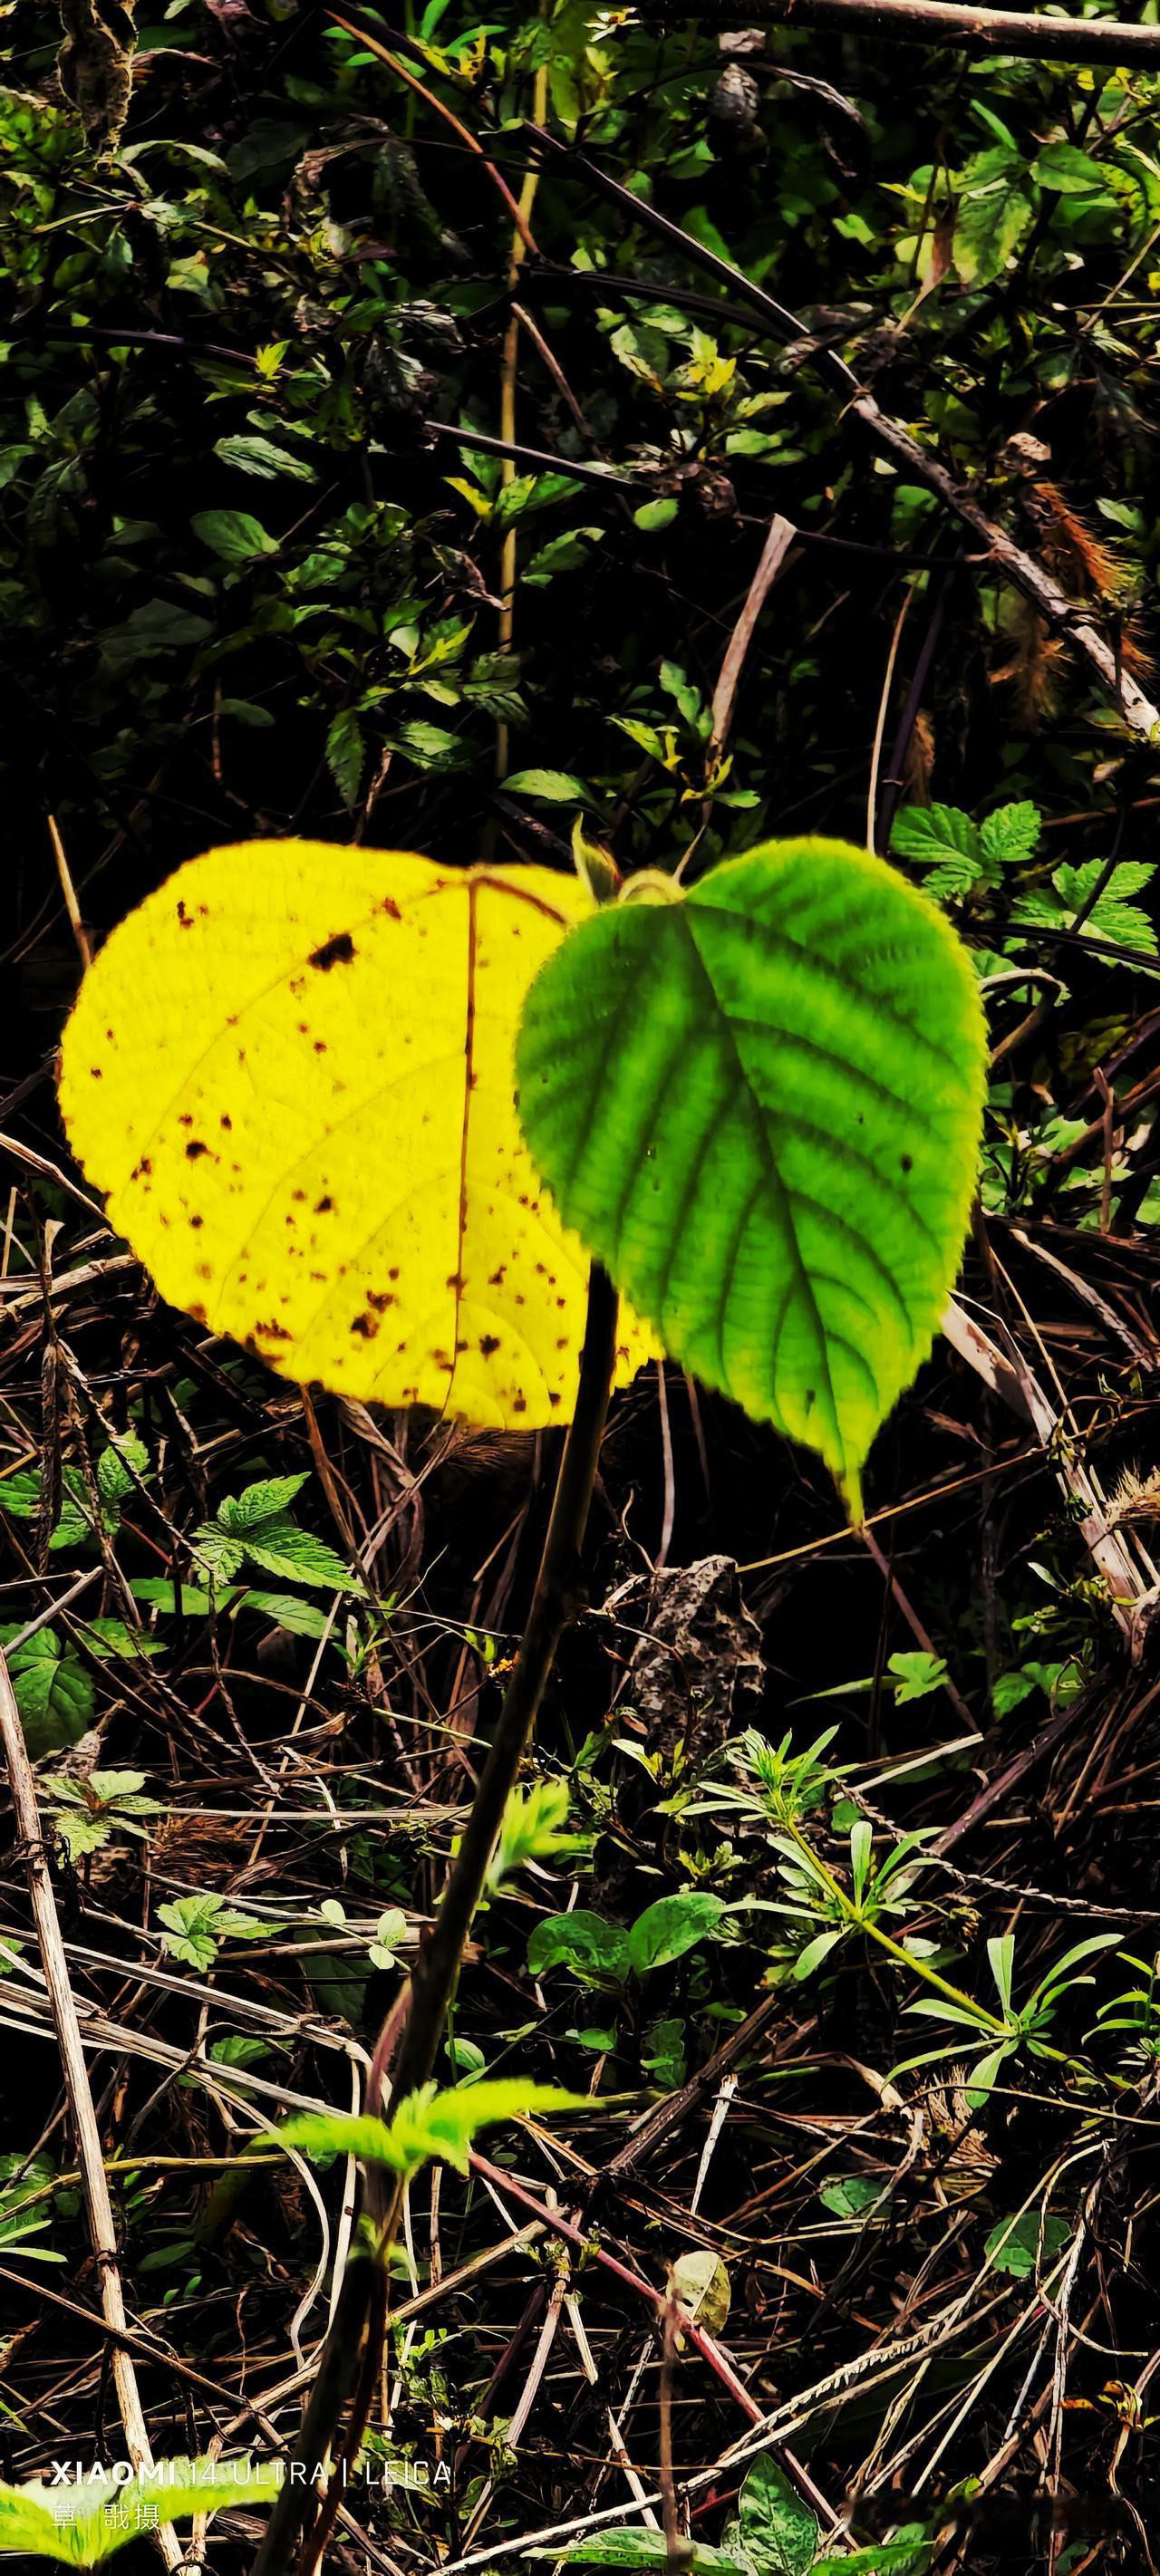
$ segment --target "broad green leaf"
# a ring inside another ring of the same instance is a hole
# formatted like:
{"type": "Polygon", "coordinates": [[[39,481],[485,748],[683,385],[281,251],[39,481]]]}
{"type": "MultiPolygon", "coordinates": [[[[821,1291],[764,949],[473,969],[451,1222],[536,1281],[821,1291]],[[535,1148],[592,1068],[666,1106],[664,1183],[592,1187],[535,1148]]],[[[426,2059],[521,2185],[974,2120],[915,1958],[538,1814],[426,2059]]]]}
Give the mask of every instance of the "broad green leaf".
{"type": "Polygon", "coordinates": [[[1077,146],[1065,141],[1056,141],[1047,145],[1037,153],[1033,166],[1035,179],[1043,186],[1061,194],[1104,198],[1109,194],[1108,171],[1077,146]]]}
{"type": "Polygon", "coordinates": [[[817,2519],[773,2457],[767,2454],[756,2461],[742,2485],[736,2521],[730,2525],[724,2538],[739,2543],[761,2576],[805,2576],[813,2561],[820,2537],[817,2519]]]}
{"type": "Polygon", "coordinates": [[[630,1963],[627,1937],[622,1928],[581,1907],[571,1912],[550,1916],[537,1925],[529,1939],[527,1956],[529,1972],[536,1977],[558,1963],[569,1967],[588,1981],[623,1983],[629,1972],[630,1963]]]}
{"type": "Polygon", "coordinates": [[[209,549],[225,562],[244,563],[278,551],[278,543],[251,514],[240,510],[221,509],[194,513],[190,523],[192,530],[209,549]]]}
{"type": "MultiPolygon", "coordinates": [[[[514,1429],[567,1421],[574,1405],[588,1274],[583,1246],[561,1229],[520,1137],[513,1104],[515,1032],[528,981],[591,901],[577,881],[540,868],[448,869],[409,854],[283,841],[215,851],[185,867],[114,931],[89,972],[64,1037],[61,1104],[76,1155],[108,1194],[110,1218],[150,1269],[162,1294],[292,1378],[390,1404],[425,1403],[441,1414],[514,1429]]],[[[619,1377],[630,1377],[650,1347],[629,1314],[621,1315],[619,1377]]],[[[321,1582],[281,1553],[264,1571],[321,1582]]],[[[213,1571],[229,1582],[242,1560],[219,1546],[213,1571]]]]}
{"type": "Polygon", "coordinates": [[[1071,2222],[1058,2215],[1043,2215],[1037,2206],[1012,2219],[1001,2220],[989,2233],[984,2248],[985,2258],[994,2271],[1025,2279],[1040,2270],[1048,2271],[1074,2233],[1071,2222]]]}
{"type": "Polygon", "coordinates": [[[1037,200],[1034,185],[1018,154],[1001,145],[973,156],[961,175],[954,234],[954,263],[964,284],[985,285],[1000,276],[1031,225],[1037,200]]]}
{"type": "Polygon", "coordinates": [[[636,1919],[627,1938],[631,1966],[639,1976],[674,1961],[714,1931],[724,1907],[721,1899],[710,1892],[692,1890],[657,1900],[636,1919]]]}
{"type": "MultiPolygon", "coordinates": [[[[93,1719],[95,1702],[92,1679],[82,1662],[52,1629],[42,1629],[15,1650],[10,1659],[10,1676],[30,1757],[35,1761],[78,1743],[93,1719]]],[[[10,1626],[0,1629],[0,1645],[4,1645],[20,1631],[10,1626]]]]}
{"type": "Polygon", "coordinates": [[[718,868],[683,898],[667,883],[656,901],[624,900],[584,921],[541,971],[528,996],[518,1050],[520,1114],[535,1159],[567,1224],[577,1229],[674,1358],[761,1419],[821,1452],[859,1514],[861,1468],[875,1432],[926,1356],[956,1274],[975,1182],[984,1088],[984,1021],[969,957],[939,913],[881,860],[837,842],[817,840],[768,845],[718,868]]]}
{"type": "Polygon", "coordinates": [[[133,1597],[146,1605],[156,1607],[162,1614],[187,1617],[208,1614],[214,1607],[221,1608],[230,1595],[219,1590],[215,1597],[199,1586],[169,1576],[133,1578],[129,1586],[133,1597]]]}
{"type": "MultiPolygon", "coordinates": [[[[603,2566],[626,2570],[666,2567],[669,2553],[663,2531],[642,2527],[592,2533],[591,2537],[561,2548],[529,2548],[524,2554],[537,2560],[550,2558],[558,2563],[603,2566]]],[[[733,2553],[699,2542],[690,2545],[688,2564],[693,2576],[740,2576],[753,2576],[752,2566],[743,2554],[733,2553]]]]}
{"type": "Polygon", "coordinates": [[[147,1659],[165,1652],[164,1641],[153,1638],[143,1629],[130,1628],[127,1622],[115,1617],[78,1620],[85,1643],[93,1654],[102,1659],[119,1658],[147,1659]]]}
{"type": "Polygon", "coordinates": [[[824,2207],[841,2220],[857,2221],[884,2198],[885,2184],[863,2174],[835,2178],[821,2185],[818,2196],[824,2207]]]}

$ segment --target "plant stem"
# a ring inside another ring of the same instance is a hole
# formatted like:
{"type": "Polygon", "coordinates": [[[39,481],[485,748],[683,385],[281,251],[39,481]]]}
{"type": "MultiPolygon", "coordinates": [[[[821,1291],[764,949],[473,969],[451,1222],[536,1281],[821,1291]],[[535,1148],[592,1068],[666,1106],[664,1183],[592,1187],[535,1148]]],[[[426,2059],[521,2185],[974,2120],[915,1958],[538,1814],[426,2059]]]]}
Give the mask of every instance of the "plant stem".
{"type": "MultiPolygon", "coordinates": [[[[489,1865],[563,1632],[575,1612],[579,1566],[615,1363],[616,1293],[604,1270],[592,1264],[575,1413],[567,1433],[531,1607],[463,1837],[450,1867],[436,1919],[411,1971],[405,2016],[397,2005],[391,2016],[398,2037],[392,2069],[391,2098],[398,2102],[429,2080],[434,2068],[470,1925],[485,1888],[489,1865]]],[[[342,2492],[335,2478],[320,2506],[313,2482],[332,2447],[346,2405],[357,2383],[358,2398],[340,2453],[353,2458],[372,2402],[385,2323],[383,2287],[401,2199],[401,2187],[377,2227],[373,2251],[351,2257],[347,2268],[293,2456],[306,2467],[304,2481],[283,2483],[253,2563],[251,2576],[285,2576],[306,2533],[300,2564],[312,2565],[325,2540],[342,2492]]],[[[373,2114],[382,2106],[372,2097],[366,2106],[373,2114]]]]}
{"type": "MultiPolygon", "coordinates": [[[[996,2016],[912,1952],[866,1914],[846,1895],[837,1879],[792,1821],[785,1818],[778,1820],[814,1872],[819,1876],[850,1926],[859,1929],[902,1966],[945,1999],[966,2011],[979,2026],[998,2038],[1006,2038],[1017,2044],[1022,2038],[1034,2036],[1037,2054],[1074,2072],[1088,2072],[1083,2063],[1016,2023],[996,2016]]],[[[1110,2074],[1107,2079],[1117,2090],[1130,2089],[1125,2080],[1110,2074]]]]}

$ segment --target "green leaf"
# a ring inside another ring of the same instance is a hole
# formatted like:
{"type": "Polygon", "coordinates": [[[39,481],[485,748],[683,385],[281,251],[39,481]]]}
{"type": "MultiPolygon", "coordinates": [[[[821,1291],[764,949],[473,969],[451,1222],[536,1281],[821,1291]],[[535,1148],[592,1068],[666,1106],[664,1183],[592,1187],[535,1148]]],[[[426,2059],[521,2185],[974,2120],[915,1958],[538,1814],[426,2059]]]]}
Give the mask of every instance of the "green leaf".
{"type": "Polygon", "coordinates": [[[864,2174],[833,2178],[820,2187],[818,2196],[824,2207],[841,2220],[856,2221],[869,2209],[883,2200],[884,2184],[864,2174]]]}
{"type": "Polygon", "coordinates": [[[166,1928],[163,1934],[164,1947],[171,1955],[203,1972],[212,1967],[222,1942],[230,1940],[256,1940],[274,1937],[286,1927],[233,1910],[220,1894],[207,1892],[175,1899],[157,1907],[158,1921],[166,1928]]]}
{"type": "Polygon", "coordinates": [[[1027,864],[1034,856],[1040,838],[1041,816],[1035,804],[1027,800],[1006,804],[992,812],[981,825],[979,839],[983,855],[988,862],[1009,865],[1027,864]]]}
{"type": "Polygon", "coordinates": [[[992,2229],[985,2242],[985,2258],[993,2270],[1019,2278],[1027,2278],[1039,2270],[1048,2271],[1073,2234],[1072,2223],[1060,2216],[1042,2216],[1038,2208],[1032,2208],[1015,2218],[1002,2220],[992,2229]]]}
{"type": "Polygon", "coordinates": [[[218,1590],[215,1595],[195,1585],[169,1576],[132,1578],[129,1589],[135,1599],[168,1615],[186,1617],[209,1614],[215,1607],[220,1609],[231,1596],[228,1591],[218,1590]]]}
{"type": "Polygon", "coordinates": [[[957,1270],[975,1182],[984,1087],[984,1021],[969,957],[939,913],[880,860],[837,842],[771,844],[715,870],[682,899],[666,882],[662,901],[622,901],[576,926],[540,972],[528,994],[516,1053],[520,1114],[532,1154],[561,1211],[676,1359],[707,1383],[821,1453],[860,1514],[860,1470],[875,1432],[928,1353],[957,1270]]]}
{"type": "Polygon", "coordinates": [[[514,773],[503,782],[505,792],[536,801],[555,803],[584,803],[588,792],[581,781],[571,774],[560,771],[534,768],[514,773]]]}
{"type": "Polygon", "coordinates": [[[278,541],[269,535],[256,518],[244,511],[223,509],[195,513],[189,522],[194,533],[213,552],[228,563],[241,564],[278,552],[278,541]]]}
{"type": "Polygon", "coordinates": [[[272,1575],[346,1593],[360,1592],[361,1586],[336,1552],[310,1532],[301,1530],[286,1516],[276,1516],[242,1541],[246,1560],[272,1575]]]}
{"type": "Polygon", "coordinates": [[[628,1937],[629,1961],[636,1974],[642,1975],[676,1960],[714,1930],[723,1910],[723,1900],[707,1891],[688,1891],[657,1900],[635,1920],[628,1937]]]}
{"type": "Polygon", "coordinates": [[[738,2516],[724,2537],[738,2541],[761,2576],[806,2576],[818,2548],[819,2525],[808,2505],[801,2499],[774,2458],[767,2454],[757,2460],[745,2480],[739,2499],[738,2516]]]}
{"type": "Polygon", "coordinates": [[[926,808],[903,808],[894,818],[891,833],[891,853],[922,863],[929,868],[923,889],[937,900],[962,896],[985,874],[981,835],[972,820],[960,809],[936,804],[926,808]]]}
{"type": "Polygon", "coordinates": [[[327,1614],[317,1605],[301,1599],[297,1595],[261,1590],[246,1590],[236,1604],[239,1610],[253,1610],[263,1614],[288,1633],[319,1640],[327,1637],[332,1630],[327,1614]]]}
{"type": "MultiPolygon", "coordinates": [[[[1129,898],[1145,890],[1156,872],[1153,864],[1137,861],[1119,862],[1083,926],[1090,934],[1113,944],[1154,956],[1158,953],[1157,932],[1147,913],[1129,898]]],[[[1054,870],[1052,883],[1072,915],[1086,904],[1103,871],[1103,861],[1093,860],[1078,866],[1066,863],[1054,870]]]]}
{"type": "Polygon", "coordinates": [[[609,1923],[595,1913],[579,1907],[571,1912],[550,1916],[536,1926],[529,1940],[527,1958],[529,1973],[536,1977],[558,1963],[568,1966],[586,1981],[624,1983],[630,1968],[628,1939],[621,1927],[609,1923]]]}
{"type": "Polygon", "coordinates": [[[1035,189],[1019,155],[1002,145],[973,156],[961,175],[954,235],[954,260],[963,284],[987,284],[1001,275],[1029,228],[1035,211],[1035,189]]]}
{"type": "Polygon", "coordinates": [[[216,442],[213,451],[223,462],[257,477],[270,480],[282,475],[304,481],[317,480],[315,467],[297,454],[282,448],[263,436],[238,434],[224,437],[216,442]]]}
{"type": "Polygon", "coordinates": [[[96,1482],[105,1512],[106,1524],[112,1529],[118,1525],[120,1504],[135,1491],[139,1480],[146,1474],[149,1464],[148,1450],[136,1434],[126,1433],[109,1444],[99,1456],[96,1466],[96,1482]]]}
{"type": "MultiPolygon", "coordinates": [[[[629,2570],[663,2567],[667,2564],[668,2552],[664,2533],[647,2527],[631,2528],[594,2533],[590,2538],[562,2547],[528,2549],[524,2554],[532,2558],[550,2558],[559,2563],[587,2564],[629,2570]]],[[[690,2545],[689,2567],[695,2576],[702,2570],[704,2576],[754,2576],[746,2557],[699,2542],[690,2545]]]]}
{"type": "Polygon", "coordinates": [[[564,1780],[544,1780],[533,1783],[526,1793],[517,1787],[510,1793],[506,1803],[500,1837],[488,1875],[489,1885],[496,1887],[530,1861],[547,1861],[575,1839],[567,1831],[568,1787],[564,1780]]]}
{"type": "Polygon", "coordinates": [[[279,2462],[173,2460],[159,2463],[152,2471],[115,2482],[102,2472],[51,2487],[0,2488],[0,2545],[7,2549],[19,2541],[27,2552],[80,2568],[95,2567],[162,2524],[241,2503],[269,2502],[279,2491],[283,2473],[279,2462]]]}
{"type": "Polygon", "coordinates": [[[913,1650],[894,1653],[889,1657],[888,1670],[894,1678],[896,1704],[901,1705],[920,1699],[943,1688],[949,1677],[946,1662],[930,1650],[913,1650]]]}
{"type": "Polygon", "coordinates": [[[1037,153],[1033,166],[1035,177],[1041,185],[1059,194],[1106,197],[1110,194],[1107,171],[1090,156],[1074,145],[1065,141],[1056,141],[1047,145],[1037,153]]]}
{"type": "Polygon", "coordinates": [[[634,523],[638,530],[647,533],[660,531],[672,524],[678,516],[679,504],[676,498],[662,497],[643,504],[633,512],[634,523]]]}
{"type": "MultiPolygon", "coordinates": [[[[52,1629],[42,1629],[26,1641],[10,1658],[10,1676],[30,1757],[35,1762],[77,1743],[93,1720],[95,1701],[92,1681],[83,1664],[52,1629]]],[[[0,1629],[0,1644],[6,1644],[20,1631],[10,1626],[0,1629]]]]}
{"type": "Polygon", "coordinates": [[[331,721],[326,738],[326,758],[339,792],[348,808],[353,808],[357,803],[366,754],[363,736],[354,709],[347,708],[339,711],[331,721]]]}
{"type": "Polygon", "coordinates": [[[598,527],[586,526],[563,534],[551,540],[533,556],[522,573],[524,586],[545,587],[555,575],[581,569],[588,561],[592,547],[602,542],[604,531],[598,527]]]}
{"type": "Polygon", "coordinates": [[[273,2143],[301,2147],[312,2156],[354,2155],[364,2161],[380,2162],[407,2176],[431,2159],[439,2159],[466,2173],[471,2139],[483,2127],[540,2113],[585,2107],[587,2098],[547,2085],[514,2078],[474,2083],[441,2091],[432,2083],[407,2096],[388,2122],[368,2115],[300,2114],[283,2125],[273,2143]]]}
{"type": "Polygon", "coordinates": [[[85,1641],[92,1653],[100,1658],[126,1658],[147,1659],[167,1651],[162,1640],[151,1638],[144,1630],[131,1628],[124,1620],[113,1617],[86,1619],[80,1623],[85,1641]]]}
{"type": "Polygon", "coordinates": [[[224,1497],[218,1509],[217,1518],[221,1527],[234,1534],[256,1530],[261,1523],[285,1513],[309,1480],[309,1471],[300,1471],[292,1474],[256,1482],[244,1488],[240,1495],[224,1497]]]}

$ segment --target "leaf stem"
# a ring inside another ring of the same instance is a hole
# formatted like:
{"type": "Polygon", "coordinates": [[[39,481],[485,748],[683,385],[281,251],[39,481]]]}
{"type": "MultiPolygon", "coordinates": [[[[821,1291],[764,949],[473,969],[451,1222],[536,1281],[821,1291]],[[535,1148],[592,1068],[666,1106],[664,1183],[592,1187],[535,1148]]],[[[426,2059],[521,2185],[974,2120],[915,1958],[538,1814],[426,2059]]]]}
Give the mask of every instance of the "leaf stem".
{"type": "MultiPolygon", "coordinates": [[[[579,1567],[615,1364],[617,1296],[604,1270],[592,1264],[575,1412],[567,1432],[531,1607],[462,1839],[452,1861],[434,1924],[414,1963],[408,1985],[388,2020],[394,2040],[390,2097],[398,2102],[427,2082],[433,2072],[472,1919],[484,1891],[490,1862],[560,1641],[577,1605],[579,1567]]],[[[374,2248],[349,2260],[293,2456],[306,2467],[305,2481],[284,2480],[255,2558],[250,2576],[285,2576],[300,2545],[299,2565],[315,2564],[341,2498],[341,2482],[333,2477],[320,2504],[313,2481],[329,2453],[348,2400],[355,2398],[339,2457],[354,2457],[373,2398],[386,2319],[385,2281],[401,2198],[401,2184],[376,2223],[374,2248]]],[[[376,2113],[385,2050],[378,2049],[367,2109],[376,2113]]]]}

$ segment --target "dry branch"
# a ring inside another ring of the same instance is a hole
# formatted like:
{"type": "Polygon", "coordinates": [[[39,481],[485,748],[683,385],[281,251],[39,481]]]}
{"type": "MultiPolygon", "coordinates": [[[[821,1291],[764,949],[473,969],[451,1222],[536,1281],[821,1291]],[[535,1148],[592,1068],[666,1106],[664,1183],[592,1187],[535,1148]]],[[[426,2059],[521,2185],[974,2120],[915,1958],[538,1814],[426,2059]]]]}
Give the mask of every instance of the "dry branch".
{"type": "MultiPolygon", "coordinates": [[[[1084,64],[1101,62],[1113,66],[1160,65],[1160,27],[1111,19],[1088,19],[958,5],[956,0],[716,0],[703,15],[709,26],[816,26],[893,42],[1084,64]]],[[[647,0],[640,13],[647,24],[668,23],[673,12],[647,0]]]]}
{"type": "MultiPolygon", "coordinates": [[[[11,1786],[16,1827],[22,1849],[43,1969],[55,2027],[66,2091],[76,2138],[91,2239],[99,2277],[102,2312],[111,2333],[111,2368],[128,2455],[135,2472],[146,2474],[155,2466],[133,2362],[122,2338],[128,2333],[116,2229],[104,2166],[103,2153],[42,1832],[31,1765],[5,1657],[0,1652],[0,1733],[11,1786]]],[[[155,2535],[165,2566],[174,2571],[183,2564],[184,2551],[171,2524],[164,2524],[155,2535]]]]}

